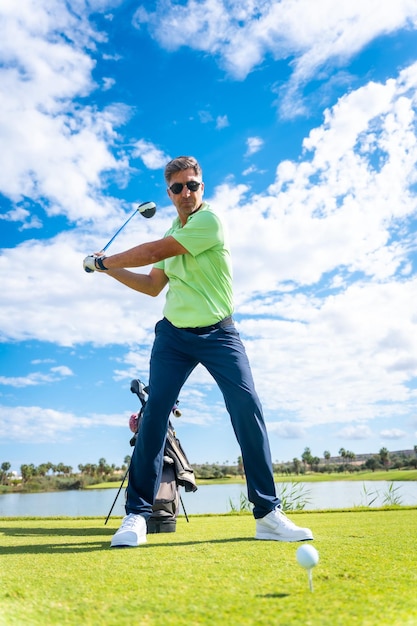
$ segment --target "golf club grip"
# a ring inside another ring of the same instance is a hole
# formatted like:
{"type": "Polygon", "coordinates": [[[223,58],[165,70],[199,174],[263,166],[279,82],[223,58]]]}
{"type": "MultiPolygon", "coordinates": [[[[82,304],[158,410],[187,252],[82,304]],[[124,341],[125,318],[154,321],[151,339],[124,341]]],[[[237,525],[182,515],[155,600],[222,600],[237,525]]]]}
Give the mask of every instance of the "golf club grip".
{"type": "Polygon", "coordinates": [[[85,272],[89,273],[93,273],[94,271],[87,267],[84,268],[85,272]]]}

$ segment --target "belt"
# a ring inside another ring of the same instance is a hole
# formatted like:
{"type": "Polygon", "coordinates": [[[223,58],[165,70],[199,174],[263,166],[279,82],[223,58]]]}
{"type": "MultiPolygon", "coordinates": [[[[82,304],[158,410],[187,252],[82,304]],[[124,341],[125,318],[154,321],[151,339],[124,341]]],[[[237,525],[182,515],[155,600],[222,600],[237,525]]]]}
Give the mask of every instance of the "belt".
{"type": "Polygon", "coordinates": [[[212,325],[204,327],[182,327],[178,330],[182,330],[199,335],[205,334],[217,329],[222,328],[229,326],[234,325],[234,322],[232,316],[229,316],[212,325]]]}

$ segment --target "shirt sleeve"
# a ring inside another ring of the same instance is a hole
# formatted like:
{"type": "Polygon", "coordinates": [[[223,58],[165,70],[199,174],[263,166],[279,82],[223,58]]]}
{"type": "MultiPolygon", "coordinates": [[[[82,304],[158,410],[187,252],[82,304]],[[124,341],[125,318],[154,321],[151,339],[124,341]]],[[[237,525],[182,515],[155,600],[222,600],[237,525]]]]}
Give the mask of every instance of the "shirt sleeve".
{"type": "Polygon", "coordinates": [[[210,249],[223,244],[224,237],[222,225],[220,219],[211,211],[204,210],[190,217],[184,227],[170,234],[193,256],[196,256],[210,249]]]}

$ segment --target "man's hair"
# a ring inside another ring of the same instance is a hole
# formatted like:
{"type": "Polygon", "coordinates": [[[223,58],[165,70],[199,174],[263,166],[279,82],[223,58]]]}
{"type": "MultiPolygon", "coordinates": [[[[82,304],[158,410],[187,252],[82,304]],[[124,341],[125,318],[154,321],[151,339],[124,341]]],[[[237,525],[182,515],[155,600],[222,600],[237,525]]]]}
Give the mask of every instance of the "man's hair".
{"type": "Polygon", "coordinates": [[[183,170],[189,169],[193,169],[196,176],[202,177],[202,169],[198,162],[194,157],[190,156],[179,156],[172,160],[166,165],[164,173],[165,181],[169,184],[172,176],[176,173],[183,170]]]}

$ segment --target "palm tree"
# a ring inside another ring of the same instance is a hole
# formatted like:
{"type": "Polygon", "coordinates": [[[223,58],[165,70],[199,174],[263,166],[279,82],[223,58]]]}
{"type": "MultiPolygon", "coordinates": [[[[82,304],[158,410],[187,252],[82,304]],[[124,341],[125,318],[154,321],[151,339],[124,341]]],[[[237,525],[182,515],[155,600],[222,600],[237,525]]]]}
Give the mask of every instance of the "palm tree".
{"type": "Polygon", "coordinates": [[[311,451],[312,450],[308,447],[306,447],[301,457],[302,460],[305,466],[310,464],[310,468],[313,462],[313,457],[311,451]]]}
{"type": "Polygon", "coordinates": [[[293,465],[296,476],[300,474],[301,461],[298,458],[294,457],[293,460],[293,465]]]}
{"type": "Polygon", "coordinates": [[[1,484],[6,484],[8,476],[8,471],[10,470],[11,464],[8,462],[3,462],[1,465],[1,473],[0,471],[1,484]]]}
{"type": "Polygon", "coordinates": [[[65,474],[65,471],[66,467],[63,462],[59,462],[56,466],[56,472],[60,474],[65,474]]]}
{"type": "Polygon", "coordinates": [[[320,458],[316,456],[311,458],[311,469],[315,468],[313,469],[316,471],[318,471],[318,468],[320,464],[320,458]]]}
{"type": "Polygon", "coordinates": [[[245,475],[244,469],[242,456],[239,456],[237,460],[238,469],[238,473],[242,478],[243,479],[245,475]]]}
{"type": "Polygon", "coordinates": [[[23,482],[27,482],[31,477],[36,475],[37,471],[34,465],[35,464],[24,464],[20,467],[22,479],[23,482]]]}
{"type": "Polygon", "coordinates": [[[379,454],[381,461],[382,465],[383,464],[387,471],[388,471],[390,459],[389,461],[389,452],[387,448],[384,447],[380,449],[379,454]]]}
{"type": "Polygon", "coordinates": [[[353,461],[356,457],[355,453],[351,451],[347,450],[345,452],[345,459],[346,457],[349,461],[353,461]]]}

